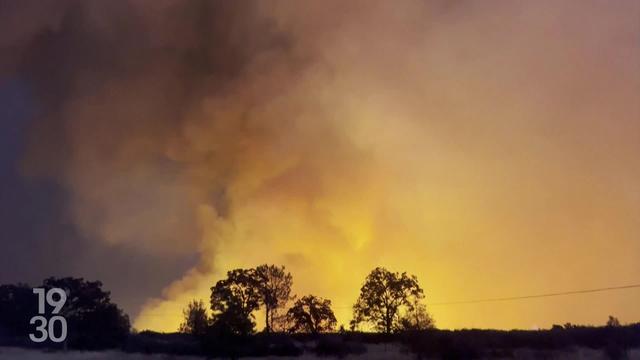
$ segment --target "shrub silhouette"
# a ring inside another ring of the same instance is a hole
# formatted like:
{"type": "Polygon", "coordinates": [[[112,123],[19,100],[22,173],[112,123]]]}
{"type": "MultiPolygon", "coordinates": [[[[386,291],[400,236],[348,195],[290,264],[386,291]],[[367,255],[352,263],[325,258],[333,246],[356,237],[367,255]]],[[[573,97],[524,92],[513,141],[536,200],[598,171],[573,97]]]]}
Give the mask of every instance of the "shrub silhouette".
{"type": "Polygon", "coordinates": [[[200,300],[192,300],[183,311],[184,320],[179,327],[179,332],[199,336],[203,336],[206,332],[210,322],[204,302],[200,300]]]}
{"type": "Polygon", "coordinates": [[[347,341],[337,336],[329,335],[320,339],[314,349],[315,353],[320,356],[331,356],[341,358],[343,358],[349,355],[360,355],[367,352],[367,348],[363,343],[347,341]]]}
{"type": "Polygon", "coordinates": [[[619,327],[621,326],[620,321],[615,317],[611,316],[610,315],[606,324],[606,326],[611,327],[619,327]]]}
{"type": "Polygon", "coordinates": [[[396,327],[396,331],[417,331],[435,328],[435,323],[431,315],[427,312],[426,305],[422,304],[416,299],[414,303],[406,310],[404,314],[399,317],[396,327]]]}

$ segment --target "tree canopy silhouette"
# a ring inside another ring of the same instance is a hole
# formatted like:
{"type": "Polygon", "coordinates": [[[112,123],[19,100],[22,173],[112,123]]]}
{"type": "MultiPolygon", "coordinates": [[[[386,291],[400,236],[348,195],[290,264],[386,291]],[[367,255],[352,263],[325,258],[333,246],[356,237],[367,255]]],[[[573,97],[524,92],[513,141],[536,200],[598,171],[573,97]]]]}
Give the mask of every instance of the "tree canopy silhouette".
{"type": "Polygon", "coordinates": [[[25,284],[8,284],[4,285],[0,285],[0,335],[9,336],[25,336],[33,330],[28,320],[38,312],[37,299],[34,295],[31,287],[25,284]]]}
{"type": "Polygon", "coordinates": [[[184,320],[179,327],[179,332],[190,334],[198,336],[203,336],[206,332],[210,322],[204,302],[201,300],[192,300],[183,311],[184,320]]]}
{"type": "Polygon", "coordinates": [[[331,331],[335,328],[337,321],[331,307],[331,300],[321,298],[313,295],[308,295],[297,300],[291,308],[287,311],[287,316],[291,324],[290,331],[295,332],[303,332],[316,334],[322,332],[331,331]]]}
{"type": "MultiPolygon", "coordinates": [[[[130,325],[128,316],[111,301],[109,292],[102,289],[102,283],[98,281],[86,281],[81,278],[65,277],[67,278],[46,278],[40,286],[46,289],[61,288],[68,294],[67,299],[60,313],[67,321],[68,330],[67,345],[73,348],[88,349],[99,349],[117,347],[125,341],[129,333],[130,325]]],[[[10,336],[25,336],[34,330],[29,322],[30,318],[38,314],[37,297],[30,286],[24,284],[10,285],[0,285],[0,332],[10,336]]]]}
{"type": "Polygon", "coordinates": [[[253,312],[259,308],[261,299],[254,269],[235,269],[227,272],[227,278],[217,282],[215,286],[211,288],[211,305],[213,325],[226,331],[232,334],[243,335],[253,333],[255,325],[253,312]]]}
{"type": "Polygon", "coordinates": [[[353,329],[363,322],[369,323],[374,326],[377,330],[390,334],[399,320],[400,311],[402,307],[410,309],[414,306],[413,304],[424,297],[423,291],[418,284],[417,277],[406,273],[392,272],[382,267],[377,267],[368,275],[361,289],[359,297],[354,307],[354,317],[351,323],[353,329]]]}
{"type": "Polygon", "coordinates": [[[69,345],[76,348],[93,349],[109,348],[116,347],[123,343],[129,333],[130,323],[128,316],[111,301],[109,292],[102,290],[102,283],[98,281],[85,281],[83,278],[49,278],[44,280],[43,287],[47,289],[54,288],[64,289],[68,294],[66,303],[60,314],[67,319],[68,327],[68,339],[69,345]]]}
{"type": "Polygon", "coordinates": [[[261,297],[261,303],[265,308],[265,332],[272,332],[279,318],[278,311],[286,306],[287,302],[293,299],[291,295],[291,288],[293,281],[292,276],[289,272],[285,272],[285,266],[279,266],[265,264],[258,266],[255,270],[256,283],[261,297]]]}
{"type": "MultiPolygon", "coordinates": [[[[42,284],[38,286],[46,289],[61,288],[67,293],[67,299],[60,313],[66,320],[68,328],[67,345],[72,348],[89,349],[99,349],[117,347],[125,341],[129,333],[130,325],[128,316],[111,301],[109,292],[102,289],[102,283],[98,281],[87,281],[81,278],[65,277],[67,278],[49,278],[44,280],[42,284]]],[[[0,285],[0,335],[20,337],[26,336],[34,330],[29,321],[33,316],[38,314],[38,297],[34,294],[31,286],[24,284],[0,285]]]]}
{"type": "Polygon", "coordinates": [[[417,331],[435,328],[435,323],[432,317],[427,311],[425,304],[420,303],[418,299],[415,299],[414,303],[409,307],[406,310],[399,318],[397,323],[396,330],[401,331],[417,331]]]}

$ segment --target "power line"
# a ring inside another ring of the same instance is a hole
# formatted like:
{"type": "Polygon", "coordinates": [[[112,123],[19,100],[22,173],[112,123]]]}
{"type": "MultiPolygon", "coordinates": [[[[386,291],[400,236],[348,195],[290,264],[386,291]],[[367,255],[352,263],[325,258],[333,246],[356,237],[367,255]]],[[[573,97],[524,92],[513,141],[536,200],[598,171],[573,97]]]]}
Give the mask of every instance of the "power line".
{"type": "Polygon", "coordinates": [[[429,303],[426,305],[435,306],[465,304],[482,303],[491,302],[510,301],[528,299],[550,297],[571,295],[580,294],[600,292],[636,288],[640,288],[640,284],[634,284],[630,285],[600,288],[569,291],[531,295],[507,297],[495,298],[490,298],[469,300],[442,302],[429,303]]]}
{"type": "MultiPolygon", "coordinates": [[[[636,288],[640,288],[640,284],[633,284],[629,285],[599,288],[568,291],[549,293],[530,295],[493,298],[477,299],[471,300],[451,301],[427,303],[426,305],[431,306],[456,305],[461,304],[467,304],[491,302],[522,300],[526,299],[550,297],[570,295],[590,293],[636,288]]],[[[334,306],[334,308],[341,309],[352,308],[352,306],[334,306]]]]}
{"type": "MultiPolygon", "coordinates": [[[[640,288],[640,284],[627,285],[610,287],[587,289],[540,294],[519,296],[480,299],[456,301],[438,302],[428,303],[425,305],[432,306],[442,306],[449,305],[468,304],[492,302],[511,301],[538,298],[562,296],[591,293],[637,288],[640,288]]],[[[335,309],[350,309],[354,306],[331,306],[335,309]]],[[[163,314],[154,313],[156,314],[145,314],[145,316],[166,316],[163,314]]]]}

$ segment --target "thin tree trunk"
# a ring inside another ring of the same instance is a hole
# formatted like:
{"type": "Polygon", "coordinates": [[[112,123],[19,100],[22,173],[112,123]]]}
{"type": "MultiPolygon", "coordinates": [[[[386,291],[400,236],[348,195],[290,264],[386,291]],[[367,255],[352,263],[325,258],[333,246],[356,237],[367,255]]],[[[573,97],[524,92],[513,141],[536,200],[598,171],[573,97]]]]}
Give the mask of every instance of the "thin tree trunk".
{"type": "Polygon", "coordinates": [[[389,316],[389,310],[387,307],[386,312],[385,321],[385,325],[386,329],[385,329],[387,334],[390,334],[391,330],[391,322],[389,316]]]}

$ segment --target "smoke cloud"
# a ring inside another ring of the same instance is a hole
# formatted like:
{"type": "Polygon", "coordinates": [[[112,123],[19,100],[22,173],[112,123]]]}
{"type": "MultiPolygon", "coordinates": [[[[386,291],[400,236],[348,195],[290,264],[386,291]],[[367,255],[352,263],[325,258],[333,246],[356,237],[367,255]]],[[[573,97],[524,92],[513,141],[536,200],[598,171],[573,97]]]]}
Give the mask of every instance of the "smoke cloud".
{"type": "MultiPolygon", "coordinates": [[[[208,299],[209,287],[229,269],[268,263],[284,264],[294,275],[296,293],[313,293],[333,300],[340,323],[346,323],[362,280],[371,268],[380,265],[417,274],[430,301],[456,300],[632,283],[639,276],[640,153],[640,7],[637,2],[573,1],[508,2],[502,1],[306,2],[284,1],[161,1],[52,1],[0,2],[1,77],[23,79],[33,94],[33,116],[20,166],[25,177],[51,179],[69,195],[64,210],[79,235],[105,245],[161,259],[197,256],[196,264],[166,283],[163,292],[150,295],[135,321],[135,327],[175,331],[184,305],[192,298],[208,299]]],[[[553,321],[598,322],[611,313],[638,320],[638,293],[530,304],[525,303],[430,309],[441,327],[516,327],[545,326],[553,321]]]]}

